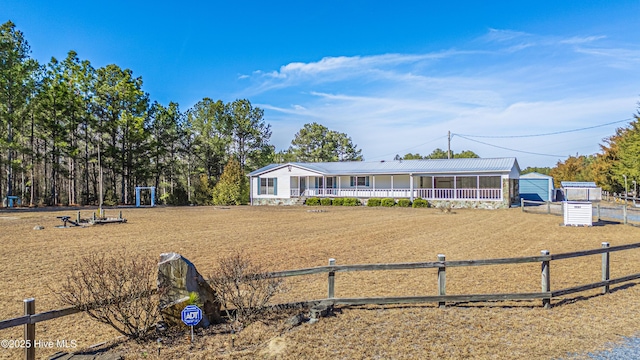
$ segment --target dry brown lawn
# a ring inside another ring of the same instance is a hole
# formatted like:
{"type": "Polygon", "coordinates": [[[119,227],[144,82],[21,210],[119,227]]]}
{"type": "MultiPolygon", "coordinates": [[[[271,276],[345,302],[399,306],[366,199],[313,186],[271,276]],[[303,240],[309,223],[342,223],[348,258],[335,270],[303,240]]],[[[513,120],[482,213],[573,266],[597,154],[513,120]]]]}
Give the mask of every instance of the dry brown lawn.
{"type": "MultiPolygon", "coordinates": [[[[329,257],[341,264],[435,261],[437,254],[445,254],[448,260],[479,259],[539,255],[543,249],[556,253],[598,248],[604,240],[614,246],[640,241],[640,228],[628,226],[562,227],[560,216],[523,214],[519,209],[499,210],[458,210],[453,214],[444,214],[435,209],[373,208],[324,208],[327,212],[308,212],[308,207],[191,207],[122,210],[129,223],[80,228],[58,229],[58,216],[75,212],[0,212],[0,243],[3,249],[0,270],[0,320],[22,315],[24,298],[35,297],[37,313],[62,307],[48,288],[58,288],[79,255],[125,248],[131,253],[152,254],[175,251],[190,259],[206,277],[219,259],[239,249],[256,262],[273,271],[326,265],[329,257]],[[33,230],[34,225],[43,225],[45,230],[33,230]]],[[[186,337],[179,337],[164,345],[158,357],[156,343],[115,342],[111,349],[130,358],[246,358],[317,359],[422,358],[555,358],[602,349],[625,336],[639,334],[640,288],[637,282],[614,287],[612,293],[601,297],[596,290],[552,301],[556,306],[547,310],[540,307],[540,301],[457,304],[440,310],[437,305],[341,307],[333,317],[287,330],[280,319],[252,324],[237,336],[233,349],[230,345],[230,335],[209,330],[190,345],[186,337]]],[[[447,294],[522,292],[540,291],[540,264],[513,265],[447,269],[447,294]]],[[[336,297],[437,295],[436,269],[410,271],[338,273],[336,279],[336,297]]],[[[75,340],[81,349],[118,337],[112,329],[79,314],[37,324],[37,337],[46,340],[75,340]]],[[[552,290],[600,281],[600,255],[551,262],[552,290]]],[[[318,299],[326,296],[326,274],[286,279],[288,291],[278,296],[278,302],[318,299]]],[[[640,250],[612,253],[612,278],[640,272],[640,250]]],[[[22,327],[0,331],[0,339],[22,338],[22,327]]],[[[0,348],[0,358],[22,358],[21,350],[0,348]]],[[[37,350],[38,359],[63,349],[37,350]]]]}

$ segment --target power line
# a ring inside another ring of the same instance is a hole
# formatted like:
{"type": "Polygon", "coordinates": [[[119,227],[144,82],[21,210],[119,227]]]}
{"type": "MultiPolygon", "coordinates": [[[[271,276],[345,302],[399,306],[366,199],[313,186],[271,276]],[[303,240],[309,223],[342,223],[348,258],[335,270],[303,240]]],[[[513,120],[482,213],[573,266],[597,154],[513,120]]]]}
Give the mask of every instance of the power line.
{"type": "Polygon", "coordinates": [[[547,136],[587,130],[597,128],[628,121],[633,120],[633,118],[627,118],[629,119],[620,120],[603,124],[587,127],[569,130],[560,131],[548,133],[539,134],[519,135],[479,135],[457,134],[451,134],[462,137],[487,138],[515,138],[538,137],[547,136]]]}
{"type": "Polygon", "coordinates": [[[456,134],[457,136],[467,140],[485,145],[505,150],[522,153],[541,156],[558,157],[562,158],[567,157],[564,155],[557,155],[538,153],[519,150],[503,147],[491,144],[476,140],[468,138],[462,135],[458,134],[456,134]]]}
{"type": "Polygon", "coordinates": [[[428,144],[440,139],[448,137],[446,135],[444,136],[440,136],[436,138],[430,140],[424,143],[420,144],[407,148],[398,151],[393,153],[386,154],[374,157],[374,159],[378,158],[382,158],[386,156],[392,155],[396,155],[409,150],[428,144]]]}

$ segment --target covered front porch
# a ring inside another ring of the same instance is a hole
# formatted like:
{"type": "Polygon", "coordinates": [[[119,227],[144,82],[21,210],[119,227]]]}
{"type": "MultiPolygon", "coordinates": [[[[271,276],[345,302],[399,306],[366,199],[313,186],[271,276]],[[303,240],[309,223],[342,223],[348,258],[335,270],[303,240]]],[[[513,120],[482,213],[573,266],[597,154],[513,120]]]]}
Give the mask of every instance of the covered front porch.
{"type": "Polygon", "coordinates": [[[291,177],[290,192],[290,197],[345,197],[368,198],[407,198],[411,199],[420,198],[427,200],[465,200],[502,201],[504,198],[502,180],[500,176],[490,175],[476,175],[470,176],[414,174],[410,175],[354,175],[332,176],[305,176],[291,177]]]}

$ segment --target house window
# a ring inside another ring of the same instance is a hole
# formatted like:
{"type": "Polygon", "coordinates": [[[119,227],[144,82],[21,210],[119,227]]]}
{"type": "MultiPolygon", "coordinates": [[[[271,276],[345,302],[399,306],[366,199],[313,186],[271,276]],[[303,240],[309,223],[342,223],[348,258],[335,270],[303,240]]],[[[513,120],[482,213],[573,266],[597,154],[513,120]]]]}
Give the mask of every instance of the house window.
{"type": "Polygon", "coordinates": [[[260,182],[259,193],[261,195],[277,195],[277,178],[260,178],[260,182]]]}
{"type": "Polygon", "coordinates": [[[433,177],[427,176],[420,176],[420,183],[419,187],[422,188],[431,188],[433,187],[432,178],[433,177]]]}
{"type": "MultiPolygon", "coordinates": [[[[335,188],[336,186],[336,182],[335,177],[327,177],[325,178],[326,180],[326,188],[335,188]]],[[[323,183],[323,178],[321,177],[317,177],[315,181],[316,187],[318,188],[322,188],[324,187],[323,183]]]]}
{"type": "Polygon", "coordinates": [[[351,176],[350,179],[350,186],[369,186],[369,176],[351,176]]]}
{"type": "Polygon", "coordinates": [[[327,177],[326,180],[326,187],[329,188],[334,188],[335,186],[335,178],[333,177],[327,177]]]}
{"type": "Polygon", "coordinates": [[[501,177],[499,176],[480,176],[479,179],[479,188],[484,189],[500,189],[501,187],[501,177]]]}
{"type": "Polygon", "coordinates": [[[459,176],[460,177],[456,177],[456,188],[463,189],[476,189],[477,187],[477,177],[475,176],[471,177],[467,177],[459,176]]]}
{"type": "Polygon", "coordinates": [[[434,184],[435,182],[435,188],[444,189],[454,189],[454,178],[452,177],[435,177],[434,184]]]}

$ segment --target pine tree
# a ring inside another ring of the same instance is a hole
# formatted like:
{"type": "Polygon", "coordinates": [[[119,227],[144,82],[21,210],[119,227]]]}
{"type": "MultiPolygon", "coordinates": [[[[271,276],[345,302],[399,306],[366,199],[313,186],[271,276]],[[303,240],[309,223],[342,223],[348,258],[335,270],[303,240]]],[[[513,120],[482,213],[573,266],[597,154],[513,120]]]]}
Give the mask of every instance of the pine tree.
{"type": "Polygon", "coordinates": [[[213,205],[235,205],[246,204],[248,201],[248,196],[247,181],[241,169],[240,164],[236,159],[232,157],[227,164],[219,181],[216,185],[213,191],[213,205]]]}

